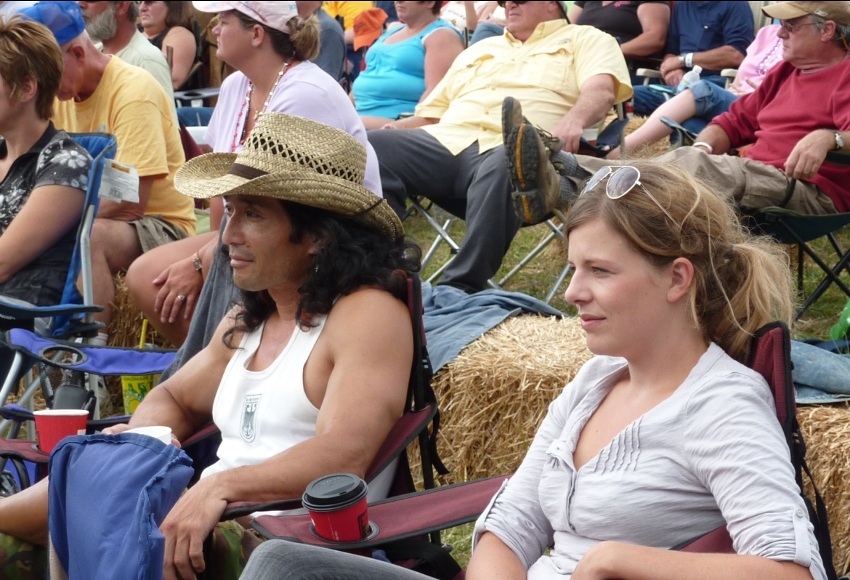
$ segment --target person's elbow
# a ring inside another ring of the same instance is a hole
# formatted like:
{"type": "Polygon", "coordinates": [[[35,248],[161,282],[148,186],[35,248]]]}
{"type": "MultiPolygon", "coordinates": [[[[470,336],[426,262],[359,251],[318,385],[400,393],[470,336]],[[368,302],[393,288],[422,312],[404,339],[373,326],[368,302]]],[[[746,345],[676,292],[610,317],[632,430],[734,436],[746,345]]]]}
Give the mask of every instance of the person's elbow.
{"type": "Polygon", "coordinates": [[[614,106],[616,97],[616,88],[619,82],[612,77],[608,77],[605,82],[596,83],[592,91],[592,97],[595,102],[599,104],[600,108],[607,110],[614,106]]]}
{"type": "Polygon", "coordinates": [[[745,54],[740,51],[732,46],[727,46],[727,52],[728,64],[723,68],[738,68],[743,61],[745,54]]]}

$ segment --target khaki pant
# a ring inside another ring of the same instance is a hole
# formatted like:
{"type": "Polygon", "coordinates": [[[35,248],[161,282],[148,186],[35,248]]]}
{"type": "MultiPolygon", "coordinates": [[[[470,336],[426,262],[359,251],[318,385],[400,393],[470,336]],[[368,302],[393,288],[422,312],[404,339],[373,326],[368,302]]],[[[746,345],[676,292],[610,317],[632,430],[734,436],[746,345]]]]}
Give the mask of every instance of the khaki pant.
{"type": "MultiPolygon", "coordinates": [[[[730,194],[739,206],[747,208],[759,208],[781,204],[786,194],[789,178],[777,168],[750,159],[727,155],[711,155],[699,148],[689,147],[682,147],[652,158],[652,162],[671,163],[693,174],[719,190],[730,194]]],[[[785,208],[807,214],[819,214],[838,213],[831,199],[814,184],[798,180],[793,194],[785,208]]],[[[628,165],[629,161],[613,161],[582,155],[576,155],[579,165],[592,173],[607,165],[628,165]]]]}

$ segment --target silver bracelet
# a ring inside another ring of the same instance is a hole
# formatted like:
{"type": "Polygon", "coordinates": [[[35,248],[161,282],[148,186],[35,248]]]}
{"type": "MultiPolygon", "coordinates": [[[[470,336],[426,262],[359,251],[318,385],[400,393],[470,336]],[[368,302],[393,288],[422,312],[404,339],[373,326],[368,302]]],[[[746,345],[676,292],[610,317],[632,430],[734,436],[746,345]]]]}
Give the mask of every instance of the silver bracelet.
{"type": "Polygon", "coordinates": [[[692,53],[687,53],[685,56],[685,67],[689,68],[689,69],[693,67],[693,59],[694,53],[690,52],[692,53]]]}
{"type": "Polygon", "coordinates": [[[709,154],[713,154],[713,147],[709,144],[706,142],[701,141],[697,141],[692,144],[692,147],[704,147],[709,154]]]}

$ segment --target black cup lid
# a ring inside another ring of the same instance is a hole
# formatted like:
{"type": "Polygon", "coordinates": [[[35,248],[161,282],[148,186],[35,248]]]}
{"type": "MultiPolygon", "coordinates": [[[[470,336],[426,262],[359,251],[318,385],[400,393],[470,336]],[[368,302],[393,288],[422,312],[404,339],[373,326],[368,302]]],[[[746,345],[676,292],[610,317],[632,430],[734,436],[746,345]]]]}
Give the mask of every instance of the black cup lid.
{"type": "Polygon", "coordinates": [[[346,473],[338,473],[324,476],[315,480],[308,485],[304,494],[304,499],[313,505],[319,506],[328,505],[335,505],[349,501],[364,493],[367,484],[360,478],[355,475],[346,473]]]}

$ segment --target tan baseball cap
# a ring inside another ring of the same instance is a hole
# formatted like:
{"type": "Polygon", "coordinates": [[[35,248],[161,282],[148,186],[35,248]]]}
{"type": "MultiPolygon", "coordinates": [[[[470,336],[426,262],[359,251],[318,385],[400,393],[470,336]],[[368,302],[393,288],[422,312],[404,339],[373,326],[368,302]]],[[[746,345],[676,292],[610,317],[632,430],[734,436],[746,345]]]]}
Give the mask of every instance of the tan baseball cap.
{"type": "Polygon", "coordinates": [[[850,25],[850,1],[787,1],[762,7],[763,13],[772,18],[787,20],[807,15],[815,15],[826,20],[831,20],[839,24],[850,25]]]}

